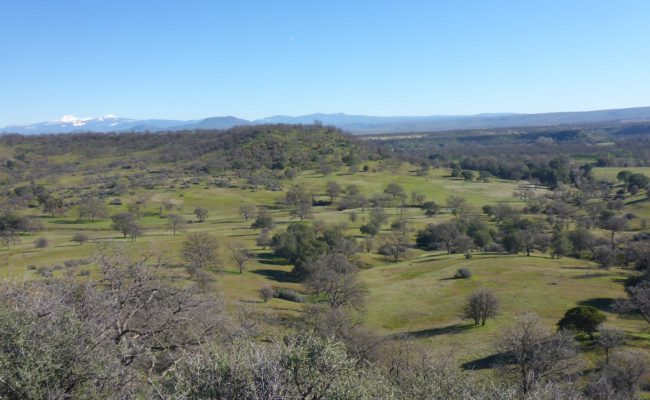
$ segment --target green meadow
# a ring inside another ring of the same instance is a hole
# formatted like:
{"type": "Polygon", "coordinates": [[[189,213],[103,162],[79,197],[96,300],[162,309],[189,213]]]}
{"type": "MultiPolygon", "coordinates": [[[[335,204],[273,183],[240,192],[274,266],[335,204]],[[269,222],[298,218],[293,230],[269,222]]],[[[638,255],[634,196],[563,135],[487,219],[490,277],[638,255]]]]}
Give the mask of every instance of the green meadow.
{"type": "MultiPolygon", "coordinates": [[[[206,178],[182,187],[170,183],[169,188],[133,191],[120,197],[125,205],[137,198],[146,198],[145,215],[140,221],[145,233],[134,241],[111,229],[109,220],[79,222],[74,207],[59,217],[44,216],[37,207],[28,211],[43,222],[44,230],[34,234],[22,236],[20,242],[0,250],[0,276],[5,279],[41,279],[37,267],[61,264],[66,260],[92,258],[100,242],[117,244],[138,255],[151,251],[162,252],[169,261],[165,273],[177,279],[188,279],[179,254],[182,239],[190,232],[205,231],[218,237],[221,266],[210,271],[210,290],[233,308],[246,307],[256,314],[278,321],[296,319],[305,305],[275,298],[265,303],[258,298],[259,288],[264,285],[306,291],[290,274],[291,268],[284,260],[275,258],[271,250],[255,245],[260,230],[251,228],[251,221],[245,221],[238,211],[241,205],[269,206],[276,224],[273,232],[278,232],[297,219],[291,218],[286,208],[280,205],[286,190],[293,185],[301,185],[319,197],[326,198],[324,190],[327,181],[334,180],[342,186],[354,183],[368,196],[381,192],[390,183],[399,183],[408,194],[416,191],[443,205],[449,196],[462,196],[479,212],[482,205],[507,202],[520,207],[524,204],[511,195],[518,185],[515,181],[492,179],[488,182],[466,181],[451,177],[448,168],[433,169],[425,176],[416,176],[417,167],[406,163],[395,173],[379,170],[378,165],[371,163],[369,172],[337,172],[328,176],[312,171],[304,171],[280,191],[240,188],[236,177],[230,177],[235,187],[221,188],[208,185],[206,178]],[[241,275],[229,257],[226,245],[232,242],[243,243],[255,253],[241,275]],[[175,236],[166,228],[166,219],[157,214],[159,205],[164,200],[174,204],[174,212],[189,222],[175,236]],[[197,207],[205,207],[209,213],[207,221],[198,223],[192,211],[197,207]],[[81,246],[70,239],[78,232],[86,233],[91,240],[81,246]],[[35,250],[33,241],[40,237],[48,238],[49,247],[35,250]]],[[[607,315],[607,324],[627,332],[629,346],[646,348],[647,324],[637,318],[622,318],[611,311],[613,300],[625,297],[622,282],[631,272],[617,268],[602,271],[593,262],[566,257],[554,260],[547,254],[535,253],[531,256],[476,252],[470,260],[461,255],[411,249],[405,260],[395,263],[376,253],[362,253],[358,255],[364,267],[360,275],[368,290],[363,315],[367,325],[383,335],[417,341],[436,350],[453,350],[461,361],[471,361],[492,355],[500,332],[510,324],[517,315],[529,311],[539,314],[549,326],[554,326],[567,309],[579,305],[594,305],[607,315]],[[478,287],[491,288],[500,300],[500,315],[482,327],[475,327],[459,317],[459,310],[466,296],[478,287]],[[453,279],[455,271],[462,267],[468,267],[474,274],[470,280],[453,279]]],[[[367,211],[355,210],[358,219],[351,223],[349,215],[352,211],[338,211],[332,206],[314,207],[313,221],[342,225],[347,234],[362,239],[359,227],[368,219],[367,211]]],[[[427,224],[449,220],[453,217],[445,211],[434,217],[426,217],[419,208],[409,207],[405,209],[411,224],[410,236],[427,224]]],[[[627,199],[629,210],[645,217],[650,216],[650,202],[640,197],[627,199]]],[[[64,187],[81,181],[78,176],[47,183],[53,187],[64,187]]],[[[596,170],[598,176],[615,177],[617,171],[608,168],[596,170]]],[[[125,211],[126,206],[110,206],[110,214],[125,211]]],[[[80,267],[93,275],[97,273],[91,263],[80,267]]],[[[391,219],[399,213],[399,209],[386,209],[391,219]]],[[[282,329],[281,325],[268,323],[267,330],[282,329]]],[[[67,273],[63,267],[55,275],[67,273]]]]}

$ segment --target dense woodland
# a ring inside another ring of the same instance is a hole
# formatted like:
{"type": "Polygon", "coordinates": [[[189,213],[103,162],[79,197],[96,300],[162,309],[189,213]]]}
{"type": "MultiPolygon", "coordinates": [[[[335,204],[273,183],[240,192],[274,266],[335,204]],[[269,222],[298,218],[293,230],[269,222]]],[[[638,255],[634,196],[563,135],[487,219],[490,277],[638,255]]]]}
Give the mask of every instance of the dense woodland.
{"type": "Polygon", "coordinates": [[[0,136],[0,233],[5,281],[0,292],[0,399],[125,398],[175,399],[635,399],[648,390],[650,336],[650,199],[650,126],[639,124],[530,128],[409,135],[352,137],[332,127],[319,124],[246,126],[223,131],[0,136]],[[409,287],[380,305],[372,303],[390,295],[391,273],[413,285],[428,274],[442,272],[441,265],[452,271],[426,288],[429,292],[459,291],[461,298],[422,307],[445,307],[450,323],[426,329],[393,329],[381,322],[384,310],[397,305],[397,314],[426,311],[408,309],[418,294],[409,287]],[[537,275],[493,283],[530,262],[556,274],[549,284],[537,275]],[[577,300],[559,311],[529,299],[552,297],[558,285],[577,300]],[[475,354],[453,341],[467,337],[487,343],[475,354]],[[507,298],[502,287],[523,285],[520,298],[507,298]],[[437,335],[453,344],[435,346],[437,335]],[[487,279],[489,267],[503,268],[487,279]]]}
{"type": "Polygon", "coordinates": [[[398,135],[366,136],[385,149],[392,151],[400,157],[415,163],[476,171],[504,179],[535,181],[554,187],[560,184],[576,184],[583,173],[579,172],[579,168],[608,167],[646,167],[650,165],[650,125],[638,124],[593,125],[556,127],[518,128],[486,130],[438,132],[408,136],[398,135]]]}

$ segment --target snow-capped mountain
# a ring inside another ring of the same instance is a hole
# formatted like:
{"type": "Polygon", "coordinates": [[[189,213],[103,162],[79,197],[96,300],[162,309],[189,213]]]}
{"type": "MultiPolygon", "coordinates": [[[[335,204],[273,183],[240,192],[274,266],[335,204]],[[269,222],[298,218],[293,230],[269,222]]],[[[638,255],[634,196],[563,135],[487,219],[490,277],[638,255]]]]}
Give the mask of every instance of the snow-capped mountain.
{"type": "Polygon", "coordinates": [[[322,113],[299,116],[290,116],[280,115],[254,120],[246,120],[231,116],[223,116],[187,121],[177,120],[147,119],[143,120],[120,118],[110,114],[97,118],[82,118],[71,115],[66,115],[56,121],[45,122],[29,125],[15,125],[0,129],[0,133],[39,134],[82,132],[118,132],[131,131],[136,132],[153,131],[212,129],[226,129],[240,125],[263,124],[310,124],[317,120],[327,125],[333,125],[352,133],[372,133],[415,132],[535,126],[582,124],[609,122],[629,122],[650,121],[650,106],[633,108],[576,112],[566,112],[531,114],[513,114],[509,113],[448,116],[447,115],[411,116],[376,116],[352,115],[339,113],[327,114],[322,113]]]}
{"type": "Polygon", "coordinates": [[[123,131],[143,131],[150,130],[157,131],[194,122],[195,121],[161,120],[142,120],[122,118],[109,114],[102,117],[79,117],[72,115],[65,115],[58,120],[25,125],[11,125],[4,128],[0,129],[0,133],[37,134],[63,133],[80,132],[100,132],[123,131]]]}

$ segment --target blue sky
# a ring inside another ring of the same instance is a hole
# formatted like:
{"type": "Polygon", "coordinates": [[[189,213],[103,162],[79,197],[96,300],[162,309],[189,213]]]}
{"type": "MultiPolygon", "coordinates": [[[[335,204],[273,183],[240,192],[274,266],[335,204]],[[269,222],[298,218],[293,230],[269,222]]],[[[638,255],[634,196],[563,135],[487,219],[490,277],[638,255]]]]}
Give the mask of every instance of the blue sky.
{"type": "Polygon", "coordinates": [[[296,115],[321,112],[379,115],[469,114],[487,112],[537,112],[650,106],[650,1],[570,1],[334,1],[242,1],[2,0],[0,4],[0,125],[54,120],[67,113],[82,117],[115,114],[123,117],[189,119],[221,115],[257,118],[277,114],[296,115]]]}

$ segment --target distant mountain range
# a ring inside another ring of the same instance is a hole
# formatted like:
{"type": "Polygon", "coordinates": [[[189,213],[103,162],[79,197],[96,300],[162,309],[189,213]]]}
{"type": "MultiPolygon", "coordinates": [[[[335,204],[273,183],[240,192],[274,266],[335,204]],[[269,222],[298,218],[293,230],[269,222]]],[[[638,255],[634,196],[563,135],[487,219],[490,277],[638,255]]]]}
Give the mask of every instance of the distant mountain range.
{"type": "Polygon", "coordinates": [[[565,112],[530,114],[515,114],[511,113],[466,115],[398,116],[385,117],[341,114],[313,114],[301,116],[286,116],[280,115],[254,120],[246,120],[231,116],[206,118],[201,120],[176,120],[148,119],[142,120],[122,118],[110,115],[98,118],[79,118],[68,114],[57,121],[39,123],[28,125],[12,125],[0,129],[0,133],[37,134],[84,132],[113,132],[134,131],[132,132],[208,129],[226,129],[239,125],[272,124],[282,123],[289,124],[309,124],[319,121],[326,125],[334,125],[346,131],[359,134],[379,133],[416,132],[471,129],[478,129],[535,126],[597,123],[608,122],[627,122],[650,121],[650,107],[632,108],[577,112],[565,112]]]}

